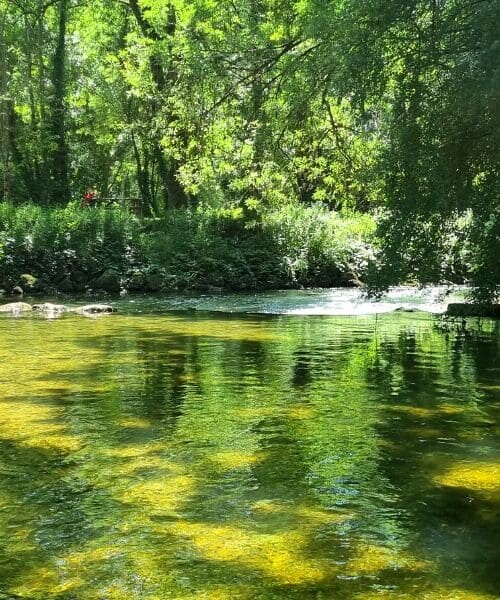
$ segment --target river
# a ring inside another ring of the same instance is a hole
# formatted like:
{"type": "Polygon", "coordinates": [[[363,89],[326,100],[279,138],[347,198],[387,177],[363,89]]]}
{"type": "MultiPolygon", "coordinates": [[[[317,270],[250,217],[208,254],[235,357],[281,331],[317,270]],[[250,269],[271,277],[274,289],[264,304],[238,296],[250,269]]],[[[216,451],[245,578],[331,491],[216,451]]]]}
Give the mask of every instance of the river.
{"type": "Polygon", "coordinates": [[[493,600],[500,596],[499,551],[500,462],[498,417],[500,393],[500,322],[486,319],[458,323],[444,321],[430,312],[441,312],[442,289],[410,301],[404,289],[372,305],[355,292],[332,290],[240,296],[124,298],[115,301],[120,313],[93,319],[71,314],[53,320],[34,315],[0,318],[0,598],[109,600],[347,599],[493,600]],[[387,312],[414,304],[428,312],[387,312]]]}

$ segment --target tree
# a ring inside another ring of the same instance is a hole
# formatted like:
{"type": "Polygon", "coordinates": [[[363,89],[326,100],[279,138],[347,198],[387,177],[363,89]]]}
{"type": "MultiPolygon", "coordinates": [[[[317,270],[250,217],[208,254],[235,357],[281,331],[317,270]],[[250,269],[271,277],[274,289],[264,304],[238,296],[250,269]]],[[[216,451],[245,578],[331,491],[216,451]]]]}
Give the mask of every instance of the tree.
{"type": "Polygon", "coordinates": [[[57,7],[57,33],[56,44],[53,57],[51,77],[52,93],[50,103],[50,122],[49,126],[50,144],[49,160],[50,166],[50,198],[53,203],[59,204],[68,201],[70,197],[68,165],[68,150],[66,136],[66,110],[65,106],[66,84],[66,33],[68,17],[69,0],[59,0],[57,7]]]}
{"type": "MultiPolygon", "coordinates": [[[[176,65],[176,57],[171,54],[165,61],[165,56],[160,50],[162,43],[172,51],[173,45],[171,41],[176,34],[177,19],[175,6],[170,3],[166,6],[166,15],[165,24],[161,31],[158,31],[140,6],[137,0],[129,0],[129,5],[143,36],[150,42],[151,46],[149,57],[150,70],[155,89],[155,93],[152,99],[152,112],[156,113],[160,110],[164,101],[166,108],[161,112],[167,128],[175,118],[175,113],[171,110],[168,95],[176,83],[178,76],[176,65]]],[[[180,162],[175,156],[165,157],[161,144],[161,137],[154,128],[151,132],[151,144],[153,157],[157,166],[163,194],[166,205],[171,209],[187,205],[189,200],[179,180],[179,172],[180,162]]]]}
{"type": "Polygon", "coordinates": [[[322,202],[334,210],[378,211],[383,252],[376,276],[378,287],[413,278],[421,282],[469,279],[492,298],[498,289],[499,169],[500,9],[493,0],[340,1],[296,0],[284,4],[273,0],[223,0],[215,4],[210,0],[88,0],[80,4],[69,0],[0,0],[0,75],[1,132],[0,161],[3,197],[60,203],[90,185],[97,185],[103,195],[140,196],[144,211],[158,214],[186,206],[209,204],[236,211],[254,222],[260,211],[285,204],[322,202]]]}
{"type": "Polygon", "coordinates": [[[384,2],[347,3],[334,24],[339,29],[343,23],[359,23],[364,45],[350,27],[333,42],[337,47],[336,55],[343,58],[339,76],[331,70],[333,81],[345,91],[351,91],[353,102],[361,112],[384,116],[380,133],[386,138],[379,161],[379,168],[383,178],[386,212],[380,228],[384,251],[384,268],[376,276],[389,284],[410,276],[422,282],[434,282],[451,275],[444,268],[446,253],[468,251],[470,281],[481,287],[491,298],[497,294],[500,277],[498,262],[490,260],[499,250],[499,141],[500,129],[499,110],[500,90],[498,41],[500,32],[500,10],[497,3],[486,0],[433,2],[392,3],[390,7],[384,2]],[[460,220],[465,224],[461,230],[456,226],[460,220]]]}

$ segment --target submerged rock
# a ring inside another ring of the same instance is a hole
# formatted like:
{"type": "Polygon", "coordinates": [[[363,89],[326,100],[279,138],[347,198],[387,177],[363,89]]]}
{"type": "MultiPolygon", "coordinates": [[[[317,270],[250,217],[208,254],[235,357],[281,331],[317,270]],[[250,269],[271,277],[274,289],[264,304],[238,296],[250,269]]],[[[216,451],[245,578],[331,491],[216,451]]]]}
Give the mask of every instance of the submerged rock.
{"type": "Polygon", "coordinates": [[[116,308],[110,305],[106,304],[88,304],[75,309],[75,312],[79,314],[102,314],[118,312],[116,308]]]}
{"type": "Polygon", "coordinates": [[[31,311],[32,307],[30,304],[22,302],[14,302],[3,305],[0,305],[0,313],[10,313],[15,314],[15,313],[31,311]]]}
{"type": "Polygon", "coordinates": [[[34,304],[31,308],[35,311],[46,313],[63,313],[69,311],[69,308],[65,305],[49,303],[43,303],[39,304],[34,304]]]}
{"type": "Polygon", "coordinates": [[[472,303],[450,303],[447,307],[446,315],[450,316],[465,317],[500,317],[500,304],[472,303]]]}

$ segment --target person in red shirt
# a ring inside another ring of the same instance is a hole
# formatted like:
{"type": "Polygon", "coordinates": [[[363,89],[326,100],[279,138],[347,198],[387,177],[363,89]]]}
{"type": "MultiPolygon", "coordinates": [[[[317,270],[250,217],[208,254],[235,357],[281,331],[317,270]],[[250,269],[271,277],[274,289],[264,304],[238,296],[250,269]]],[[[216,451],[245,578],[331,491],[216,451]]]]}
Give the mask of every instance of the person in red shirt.
{"type": "Polygon", "coordinates": [[[94,203],[95,203],[97,194],[95,190],[90,188],[85,192],[84,197],[82,203],[82,207],[84,208],[88,207],[94,203]]]}

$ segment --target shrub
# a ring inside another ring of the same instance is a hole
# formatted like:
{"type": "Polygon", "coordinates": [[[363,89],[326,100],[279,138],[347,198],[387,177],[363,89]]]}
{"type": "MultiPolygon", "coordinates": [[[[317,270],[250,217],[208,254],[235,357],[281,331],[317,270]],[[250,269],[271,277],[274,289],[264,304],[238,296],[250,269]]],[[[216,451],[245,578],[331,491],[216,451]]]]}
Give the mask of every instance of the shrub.
{"type": "Polygon", "coordinates": [[[82,210],[76,202],[61,208],[44,208],[32,205],[14,206],[0,203],[0,278],[5,286],[16,283],[22,273],[30,273],[45,280],[56,288],[61,280],[71,278],[87,284],[102,271],[111,267],[119,272],[125,285],[135,289],[162,288],[195,288],[215,286],[236,290],[309,286],[330,286],[342,283],[341,275],[346,272],[362,276],[371,253],[374,225],[372,219],[365,215],[339,215],[320,205],[311,206],[289,205],[245,218],[242,210],[198,209],[172,211],[160,219],[147,219],[140,221],[121,208],[95,208],[82,210]]]}

